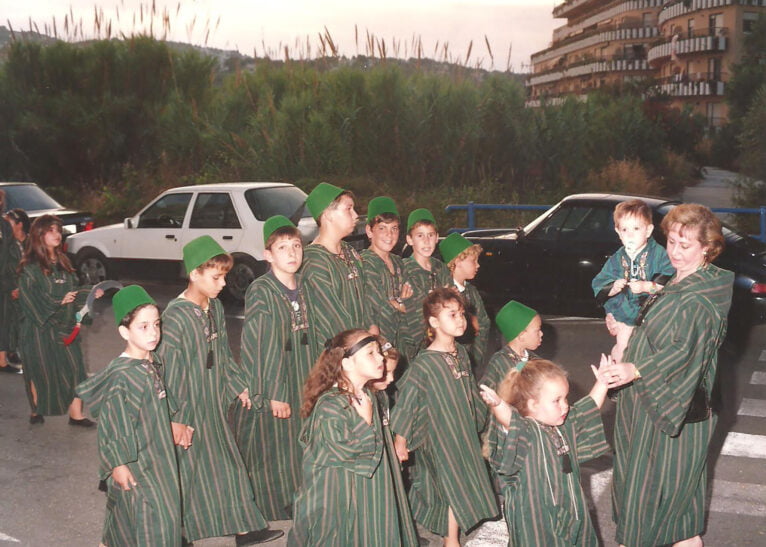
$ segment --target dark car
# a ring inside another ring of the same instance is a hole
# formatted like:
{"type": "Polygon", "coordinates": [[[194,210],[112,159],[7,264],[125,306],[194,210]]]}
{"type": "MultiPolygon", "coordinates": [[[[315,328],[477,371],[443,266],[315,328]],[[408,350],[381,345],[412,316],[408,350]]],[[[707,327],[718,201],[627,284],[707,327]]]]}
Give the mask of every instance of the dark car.
{"type": "Polygon", "coordinates": [[[66,208],[57,202],[36,184],[29,182],[0,182],[0,190],[5,191],[6,211],[16,208],[24,209],[32,220],[45,214],[52,214],[57,216],[62,220],[64,236],[92,229],[94,224],[91,213],[78,211],[66,208]]]}
{"type": "MultiPolygon", "coordinates": [[[[481,267],[476,282],[490,309],[495,310],[511,299],[519,300],[545,314],[603,317],[604,313],[595,300],[590,282],[606,261],[621,245],[614,228],[613,211],[617,203],[638,197],[646,202],[652,210],[655,228],[653,236],[664,247],[666,239],[660,228],[661,218],[680,202],[634,195],[594,194],[580,194],[567,197],[523,228],[504,230],[474,230],[464,234],[471,240],[482,245],[481,267]]],[[[766,318],[766,244],[724,226],[725,250],[714,264],[736,273],[731,319],[747,322],[763,322],[766,318]]]]}

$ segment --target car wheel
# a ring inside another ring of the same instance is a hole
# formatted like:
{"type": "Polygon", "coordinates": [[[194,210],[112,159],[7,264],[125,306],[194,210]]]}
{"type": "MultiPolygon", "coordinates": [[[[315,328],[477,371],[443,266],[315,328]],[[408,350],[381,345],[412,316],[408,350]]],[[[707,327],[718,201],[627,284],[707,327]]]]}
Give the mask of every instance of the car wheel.
{"type": "Polygon", "coordinates": [[[226,280],[225,294],[229,299],[238,303],[244,302],[246,292],[252,281],[261,275],[267,270],[264,262],[260,262],[247,255],[234,255],[234,265],[227,275],[226,280]]]}
{"type": "Polygon", "coordinates": [[[76,269],[82,284],[95,284],[110,278],[110,273],[107,259],[98,251],[94,249],[86,249],[77,254],[76,260],[76,269]]]}

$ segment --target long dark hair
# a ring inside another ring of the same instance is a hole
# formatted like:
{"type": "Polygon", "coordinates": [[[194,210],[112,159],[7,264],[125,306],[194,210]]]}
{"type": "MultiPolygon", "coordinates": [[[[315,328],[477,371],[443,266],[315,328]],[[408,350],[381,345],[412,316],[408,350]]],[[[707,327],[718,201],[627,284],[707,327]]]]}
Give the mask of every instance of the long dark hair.
{"type": "Polygon", "coordinates": [[[40,268],[45,275],[50,275],[52,271],[52,263],[57,263],[60,268],[68,272],[75,272],[66,254],[63,249],[63,237],[62,243],[53,250],[53,256],[49,255],[48,250],[44,242],[44,237],[47,232],[57,226],[59,230],[62,230],[62,222],[58,216],[47,214],[41,216],[34,220],[31,226],[28,239],[26,243],[23,256],[18,267],[20,273],[27,264],[38,264],[40,268]]]}

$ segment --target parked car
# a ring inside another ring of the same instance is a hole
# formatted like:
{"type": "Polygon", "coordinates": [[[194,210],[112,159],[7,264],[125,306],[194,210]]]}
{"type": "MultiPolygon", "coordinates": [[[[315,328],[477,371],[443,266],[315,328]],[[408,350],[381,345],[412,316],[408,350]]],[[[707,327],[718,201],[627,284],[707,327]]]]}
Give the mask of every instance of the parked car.
{"type": "Polygon", "coordinates": [[[35,183],[29,182],[0,182],[0,189],[6,193],[6,210],[17,208],[24,209],[32,220],[45,214],[52,214],[57,216],[62,220],[64,237],[79,232],[91,230],[94,225],[92,214],[88,212],[84,212],[66,208],[57,202],[35,183]]]}
{"type": "MultiPolygon", "coordinates": [[[[591,289],[591,281],[606,261],[621,245],[614,228],[613,211],[617,203],[638,197],[644,200],[652,209],[655,229],[653,236],[663,247],[666,242],[660,227],[662,217],[680,202],[642,196],[606,194],[580,194],[567,197],[523,228],[500,230],[476,230],[464,233],[467,238],[482,245],[481,268],[475,282],[492,310],[512,299],[519,300],[543,313],[592,317],[603,317],[604,312],[597,304],[591,289]]],[[[725,250],[714,264],[736,273],[731,320],[763,322],[766,318],[766,245],[755,239],[724,226],[725,250]]]]}
{"type": "Polygon", "coordinates": [[[253,279],[268,269],[263,257],[262,225],[271,215],[280,214],[299,220],[296,224],[307,242],[316,235],[317,225],[304,206],[306,195],[302,190],[291,184],[266,182],[243,182],[177,187],[162,193],[134,216],[124,219],[123,223],[102,227],[67,239],[68,252],[74,257],[74,263],[83,281],[94,283],[109,278],[127,277],[133,279],[179,278],[185,275],[182,263],[182,248],[189,241],[204,234],[212,236],[234,259],[234,265],[227,277],[227,294],[237,300],[243,300],[247,288],[253,279]]]}

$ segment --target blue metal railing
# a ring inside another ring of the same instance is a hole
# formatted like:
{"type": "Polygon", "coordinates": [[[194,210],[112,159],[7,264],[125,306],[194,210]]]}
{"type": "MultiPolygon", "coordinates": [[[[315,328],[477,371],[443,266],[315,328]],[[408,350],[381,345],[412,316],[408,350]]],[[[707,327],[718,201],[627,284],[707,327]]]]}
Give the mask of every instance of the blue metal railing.
{"type": "MultiPolygon", "coordinates": [[[[476,229],[476,215],[477,211],[507,210],[526,211],[535,210],[544,211],[550,209],[552,205],[521,205],[499,204],[478,204],[470,201],[468,204],[452,205],[445,207],[446,213],[466,210],[468,225],[466,228],[452,228],[449,232],[463,232],[476,229]]],[[[760,234],[751,236],[766,244],[766,206],[761,206],[758,208],[712,208],[711,210],[716,213],[733,214],[758,214],[760,218],[760,234]]]]}

